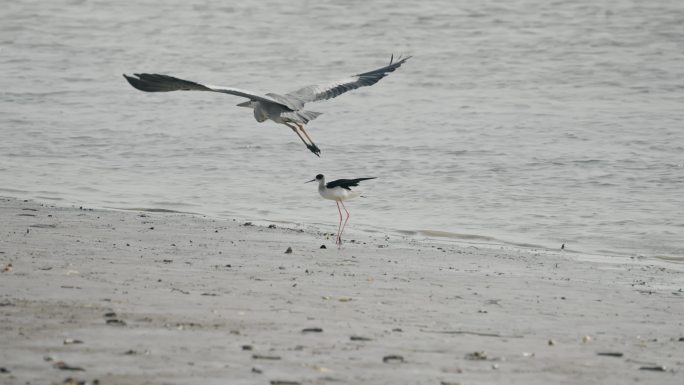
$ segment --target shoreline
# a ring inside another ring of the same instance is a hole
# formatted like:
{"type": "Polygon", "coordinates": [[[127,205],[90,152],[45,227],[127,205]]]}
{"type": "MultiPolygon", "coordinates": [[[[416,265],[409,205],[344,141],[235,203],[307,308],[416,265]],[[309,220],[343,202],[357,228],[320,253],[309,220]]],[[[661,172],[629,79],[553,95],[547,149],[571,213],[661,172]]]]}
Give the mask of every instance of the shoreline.
{"type": "MultiPolygon", "coordinates": [[[[684,255],[652,253],[648,255],[634,251],[628,252],[623,252],[607,250],[590,250],[576,249],[570,246],[561,251],[560,247],[546,246],[533,239],[523,240],[508,240],[503,237],[429,229],[416,229],[412,230],[385,228],[362,224],[353,226],[346,230],[353,232],[359,236],[379,234],[389,234],[395,237],[405,237],[419,242],[452,244],[462,247],[471,246],[489,248],[504,248],[516,250],[526,250],[530,252],[539,252],[571,254],[582,256],[593,260],[600,259],[606,259],[605,263],[614,258],[621,259],[644,260],[680,264],[684,263],[684,255]]],[[[266,226],[273,224],[280,226],[287,226],[311,231],[315,228],[325,228],[331,231],[336,231],[336,225],[320,222],[307,223],[240,215],[230,216],[208,213],[163,208],[135,207],[126,208],[94,205],[92,210],[106,210],[130,212],[143,212],[192,215],[217,220],[224,220],[229,221],[234,219],[266,226]]],[[[82,204],[38,197],[21,198],[7,195],[0,195],[0,199],[9,199],[26,200],[42,204],[74,208],[83,207],[82,204]]]]}
{"type": "Polygon", "coordinates": [[[684,310],[681,305],[684,282],[681,264],[619,261],[604,262],[578,259],[576,255],[500,247],[486,248],[410,239],[380,233],[351,235],[342,249],[337,249],[331,236],[309,229],[247,225],[243,222],[184,214],[70,208],[0,197],[0,270],[0,345],[1,383],[63,383],[68,378],[103,384],[260,384],[395,383],[436,384],[503,383],[521,384],[574,383],[678,383],[684,364],[684,310]]]}

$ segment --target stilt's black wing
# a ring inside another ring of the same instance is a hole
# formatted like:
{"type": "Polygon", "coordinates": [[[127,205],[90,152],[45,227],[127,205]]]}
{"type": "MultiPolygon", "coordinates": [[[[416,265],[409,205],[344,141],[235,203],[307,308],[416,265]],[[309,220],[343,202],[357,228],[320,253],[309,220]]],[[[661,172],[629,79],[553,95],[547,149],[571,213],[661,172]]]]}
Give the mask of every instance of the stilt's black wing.
{"type": "Polygon", "coordinates": [[[362,181],[371,179],[375,179],[378,177],[366,177],[368,178],[346,179],[341,179],[333,181],[327,183],[326,186],[328,188],[340,187],[349,190],[351,190],[350,186],[351,187],[359,186],[358,185],[358,183],[362,181]]]}

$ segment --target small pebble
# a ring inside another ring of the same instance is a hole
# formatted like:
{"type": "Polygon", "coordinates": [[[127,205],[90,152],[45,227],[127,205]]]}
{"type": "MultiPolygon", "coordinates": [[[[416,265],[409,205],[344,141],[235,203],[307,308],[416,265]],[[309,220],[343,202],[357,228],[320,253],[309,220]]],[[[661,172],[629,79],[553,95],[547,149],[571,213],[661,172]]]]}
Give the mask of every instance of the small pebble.
{"type": "Polygon", "coordinates": [[[326,244],[325,246],[324,244],[320,246],[320,249],[327,249],[326,244]]]}
{"type": "Polygon", "coordinates": [[[285,250],[285,254],[291,254],[293,251],[291,247],[288,247],[286,251],[285,250]]]}
{"type": "Polygon", "coordinates": [[[314,327],[312,328],[308,328],[302,329],[302,333],[308,333],[312,332],[319,333],[323,332],[323,329],[318,327],[314,327]]]}
{"type": "Polygon", "coordinates": [[[61,370],[78,371],[85,371],[85,369],[79,367],[73,366],[67,364],[63,361],[58,361],[53,364],[53,367],[61,370]]]}
{"type": "Polygon", "coordinates": [[[665,372],[667,367],[660,365],[657,366],[643,366],[639,368],[639,370],[656,371],[665,372]]]}
{"type": "Polygon", "coordinates": [[[352,341],[372,341],[372,339],[370,338],[359,336],[351,336],[350,339],[352,341]]]}
{"type": "Polygon", "coordinates": [[[556,344],[555,340],[551,339],[548,340],[548,345],[550,346],[554,346],[556,344]]]}
{"type": "Polygon", "coordinates": [[[398,355],[389,355],[383,357],[383,363],[402,363],[404,362],[404,358],[402,356],[398,355]]]}
{"type": "Polygon", "coordinates": [[[483,351],[477,351],[475,352],[469,353],[465,355],[465,359],[470,360],[486,360],[487,358],[487,354],[483,351]]]}

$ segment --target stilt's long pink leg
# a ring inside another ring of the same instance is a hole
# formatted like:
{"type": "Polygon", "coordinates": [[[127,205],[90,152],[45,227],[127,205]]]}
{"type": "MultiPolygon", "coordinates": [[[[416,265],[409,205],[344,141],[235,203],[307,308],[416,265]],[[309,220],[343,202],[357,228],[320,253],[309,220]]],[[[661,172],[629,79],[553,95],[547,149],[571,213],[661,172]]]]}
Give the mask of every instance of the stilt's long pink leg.
{"type": "Polygon", "coordinates": [[[340,201],[336,201],[336,203],[338,210],[340,218],[339,224],[338,227],[338,231],[336,239],[336,244],[341,244],[341,233],[340,231],[342,227],[342,213],[339,205],[340,201]]]}
{"type": "MultiPolygon", "coordinates": [[[[343,226],[342,227],[339,237],[340,237],[340,244],[342,243],[341,238],[341,236],[348,221],[350,217],[350,214],[344,205],[344,204],[341,200],[340,202],[347,215],[346,219],[343,226]]],[[[341,211],[340,213],[340,218],[341,216],[341,211]]],[[[341,218],[340,219],[341,221],[341,218]]]]}

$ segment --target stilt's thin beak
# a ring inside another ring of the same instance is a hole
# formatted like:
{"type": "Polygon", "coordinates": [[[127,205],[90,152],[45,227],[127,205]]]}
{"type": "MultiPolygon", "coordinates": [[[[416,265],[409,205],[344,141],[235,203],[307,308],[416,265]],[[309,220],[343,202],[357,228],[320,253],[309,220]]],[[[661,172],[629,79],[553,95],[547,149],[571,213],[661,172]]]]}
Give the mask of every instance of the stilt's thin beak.
{"type": "Polygon", "coordinates": [[[313,179],[311,180],[304,183],[306,183],[315,182],[316,180],[317,179],[313,179]]]}

